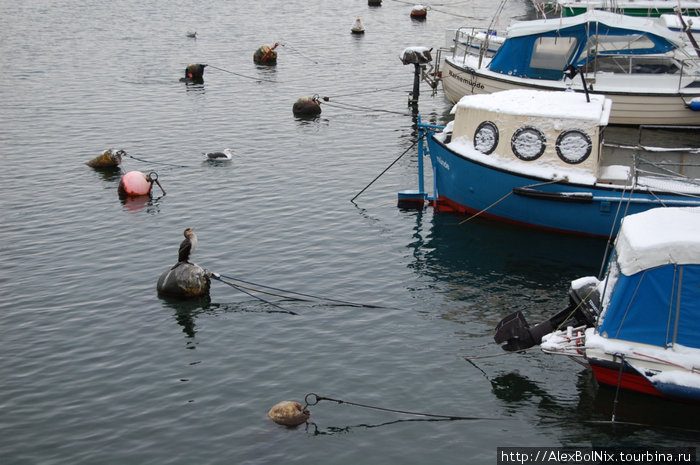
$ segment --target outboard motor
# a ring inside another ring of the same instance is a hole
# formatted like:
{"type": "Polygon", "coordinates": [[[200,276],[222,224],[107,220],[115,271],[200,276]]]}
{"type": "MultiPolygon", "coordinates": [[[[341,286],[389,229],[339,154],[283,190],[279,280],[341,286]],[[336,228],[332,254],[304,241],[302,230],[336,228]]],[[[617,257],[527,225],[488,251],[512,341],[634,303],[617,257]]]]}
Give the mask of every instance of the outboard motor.
{"type": "Polygon", "coordinates": [[[600,281],[590,280],[578,288],[569,288],[569,305],[565,308],[550,318],[532,327],[527,322],[521,311],[517,311],[502,319],[496,327],[495,342],[502,345],[503,349],[507,351],[521,351],[540,344],[543,336],[552,332],[560,326],[582,326],[591,327],[595,325],[597,316],[600,310],[600,293],[597,288],[600,281]]]}

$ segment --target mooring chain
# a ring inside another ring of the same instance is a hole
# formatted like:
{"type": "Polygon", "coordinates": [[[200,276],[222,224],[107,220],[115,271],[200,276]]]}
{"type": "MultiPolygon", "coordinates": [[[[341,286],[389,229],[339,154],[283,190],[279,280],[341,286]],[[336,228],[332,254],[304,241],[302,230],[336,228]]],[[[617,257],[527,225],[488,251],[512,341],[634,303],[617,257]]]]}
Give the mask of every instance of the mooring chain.
{"type": "Polygon", "coordinates": [[[411,411],[387,408],[351,402],[318,395],[314,393],[308,393],[304,399],[305,402],[304,411],[310,406],[316,406],[322,399],[340,404],[345,404],[365,408],[396,413],[419,416],[423,416],[447,419],[452,420],[500,420],[500,418],[479,417],[471,416],[442,415],[411,411]]]}

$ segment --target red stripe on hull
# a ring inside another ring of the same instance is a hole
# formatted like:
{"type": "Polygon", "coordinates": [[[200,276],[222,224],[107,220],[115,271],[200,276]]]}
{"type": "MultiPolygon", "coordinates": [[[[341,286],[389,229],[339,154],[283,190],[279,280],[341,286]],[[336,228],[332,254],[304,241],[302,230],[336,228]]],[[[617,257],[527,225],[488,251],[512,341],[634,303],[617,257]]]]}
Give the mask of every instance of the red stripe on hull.
{"type": "Polygon", "coordinates": [[[431,200],[430,205],[437,210],[443,212],[466,214],[473,214],[480,213],[477,218],[481,218],[503,222],[519,226],[523,226],[543,230],[589,237],[604,237],[599,235],[548,227],[514,220],[507,218],[479,211],[463,205],[452,200],[444,196],[440,195],[437,200],[431,200]]]}
{"type": "MultiPolygon", "coordinates": [[[[622,379],[620,383],[621,388],[665,398],[669,398],[656,389],[651,382],[634,370],[630,369],[625,369],[622,375],[622,379]]],[[[619,363],[615,363],[616,368],[599,365],[589,359],[589,363],[596,379],[599,383],[608,385],[613,387],[617,387],[620,377],[619,363]]]]}

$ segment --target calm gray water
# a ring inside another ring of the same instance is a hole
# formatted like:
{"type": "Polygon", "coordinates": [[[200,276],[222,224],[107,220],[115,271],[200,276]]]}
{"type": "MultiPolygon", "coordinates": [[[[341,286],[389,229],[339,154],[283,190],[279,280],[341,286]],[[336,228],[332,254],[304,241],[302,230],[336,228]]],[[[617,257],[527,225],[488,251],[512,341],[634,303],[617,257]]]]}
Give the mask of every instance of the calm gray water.
{"type": "MultiPolygon", "coordinates": [[[[587,370],[573,362],[533,352],[507,356],[492,342],[493,328],[503,316],[519,308],[535,323],[564,306],[569,280],[598,273],[603,242],[517,229],[480,221],[459,225],[460,216],[396,208],[396,192],[416,186],[414,149],[352,204],[349,200],[417,139],[407,102],[413,71],[397,58],[407,45],[442,46],[445,29],[488,22],[494,5],[486,0],[444,2],[429,12],[427,22],[411,21],[409,3],[386,0],[381,8],[369,8],[364,0],[162,2],[29,0],[25,2],[0,1],[0,56],[5,78],[0,90],[0,209],[3,227],[0,269],[0,462],[4,464],[323,464],[416,464],[495,463],[497,446],[618,445],[697,445],[697,433],[667,427],[696,428],[699,411],[624,392],[617,410],[618,419],[643,425],[591,424],[610,418],[615,392],[598,388],[587,370]],[[181,302],[158,298],[155,287],[159,275],[174,263],[185,227],[194,227],[200,239],[193,261],[222,274],[293,291],[373,305],[377,308],[294,301],[257,293],[277,308],[214,280],[209,301],[181,302]],[[483,417],[491,420],[447,421],[322,402],[312,408],[311,424],[290,430],[267,419],[267,410],[281,400],[301,401],[310,392],[355,403],[435,414],[483,417]],[[154,199],[122,202],[116,193],[120,174],[95,171],[83,164],[110,146],[128,151],[123,170],[157,171],[167,196],[154,187],[154,199]],[[295,119],[290,111],[296,98],[315,94],[332,97],[319,119],[295,119]],[[278,66],[258,67],[251,62],[254,50],[280,41],[278,66]],[[192,62],[207,63],[204,86],[187,86],[177,81],[192,62]],[[203,161],[202,152],[235,148],[235,160],[216,166],[203,161]],[[368,30],[362,38],[349,34],[356,16],[368,30]]],[[[446,123],[450,105],[424,85],[419,109],[425,121],[446,123]]],[[[511,16],[532,14],[527,0],[513,0],[505,12],[511,16]]]]}

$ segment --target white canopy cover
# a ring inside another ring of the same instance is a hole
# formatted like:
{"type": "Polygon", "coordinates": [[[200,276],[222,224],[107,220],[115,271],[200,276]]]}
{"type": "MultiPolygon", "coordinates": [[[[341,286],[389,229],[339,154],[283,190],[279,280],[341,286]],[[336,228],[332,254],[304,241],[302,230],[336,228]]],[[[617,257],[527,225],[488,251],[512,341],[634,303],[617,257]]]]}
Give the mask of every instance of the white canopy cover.
{"type": "Polygon", "coordinates": [[[669,207],[652,209],[641,213],[630,215],[624,218],[616,241],[617,260],[621,270],[625,275],[630,276],[643,270],[669,264],[700,264],[700,207],[669,207]]]}

